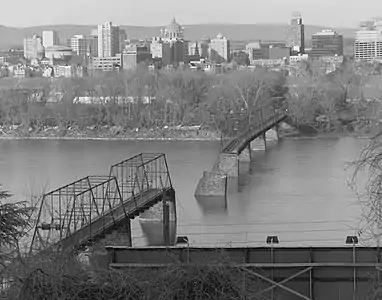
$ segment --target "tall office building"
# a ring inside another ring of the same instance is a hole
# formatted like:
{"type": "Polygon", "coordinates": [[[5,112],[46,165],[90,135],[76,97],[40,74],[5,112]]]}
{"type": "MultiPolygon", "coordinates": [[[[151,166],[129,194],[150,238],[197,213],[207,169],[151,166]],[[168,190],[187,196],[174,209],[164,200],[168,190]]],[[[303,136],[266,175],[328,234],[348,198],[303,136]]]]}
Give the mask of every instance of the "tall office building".
{"type": "Polygon", "coordinates": [[[98,57],[113,57],[121,51],[119,45],[120,43],[120,39],[119,26],[113,25],[113,22],[107,22],[98,26],[98,57]]]}
{"type": "Polygon", "coordinates": [[[122,53],[123,49],[124,51],[126,44],[127,46],[127,34],[125,30],[124,29],[120,29],[119,32],[119,52],[122,53]]]}
{"type": "Polygon", "coordinates": [[[56,46],[54,45],[59,45],[59,40],[58,33],[55,31],[51,30],[49,31],[43,31],[42,34],[42,39],[43,45],[45,48],[47,47],[56,46]]]}
{"type": "Polygon", "coordinates": [[[343,36],[332,30],[324,30],[317,33],[312,36],[312,51],[310,52],[310,56],[313,57],[336,56],[343,56],[343,36]]]}
{"type": "Polygon", "coordinates": [[[376,21],[374,22],[366,22],[361,24],[360,30],[356,32],[356,39],[354,45],[354,58],[359,61],[365,61],[382,60],[382,21],[376,21]]]}
{"type": "Polygon", "coordinates": [[[69,39],[68,44],[68,45],[72,50],[72,51],[78,55],[82,56],[86,56],[88,51],[88,42],[86,38],[82,35],[74,35],[73,37],[69,39]]]}
{"type": "Polygon", "coordinates": [[[230,59],[230,42],[225,36],[224,38],[222,34],[218,34],[216,38],[210,40],[210,57],[211,61],[218,62],[218,63],[223,62],[228,62],[230,59]]]}
{"type": "Polygon", "coordinates": [[[87,43],[88,49],[88,56],[95,57],[99,56],[98,55],[98,29],[93,29],[95,30],[92,30],[89,38],[87,43]]]}
{"type": "Polygon", "coordinates": [[[290,47],[293,53],[301,53],[301,54],[305,52],[305,37],[304,26],[301,14],[299,12],[295,12],[292,16],[291,22],[287,29],[286,34],[286,41],[287,47],[290,47]]]}
{"type": "Polygon", "coordinates": [[[44,57],[45,51],[42,41],[41,37],[37,35],[33,35],[33,37],[27,38],[24,39],[24,57],[28,59],[41,59],[44,57]]]}

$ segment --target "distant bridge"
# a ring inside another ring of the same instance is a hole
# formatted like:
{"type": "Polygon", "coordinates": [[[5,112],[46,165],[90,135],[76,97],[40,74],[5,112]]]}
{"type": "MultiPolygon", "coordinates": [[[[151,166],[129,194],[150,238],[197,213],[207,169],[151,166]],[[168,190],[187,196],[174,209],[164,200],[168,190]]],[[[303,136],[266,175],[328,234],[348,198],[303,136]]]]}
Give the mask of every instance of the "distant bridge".
{"type": "Polygon", "coordinates": [[[266,134],[270,129],[275,128],[278,137],[278,128],[280,123],[287,119],[287,115],[286,111],[269,108],[265,109],[260,109],[256,111],[249,116],[246,114],[239,114],[236,120],[227,120],[229,130],[221,137],[221,152],[212,170],[210,171],[205,171],[196,188],[195,193],[195,198],[214,197],[224,197],[226,200],[227,192],[227,187],[228,177],[239,177],[239,157],[250,162],[252,154],[251,142],[258,138],[262,137],[266,148],[266,134]]]}
{"type": "Polygon", "coordinates": [[[278,124],[286,119],[287,115],[285,111],[273,110],[268,110],[258,109],[245,126],[244,132],[230,139],[229,143],[223,147],[222,152],[232,154],[241,154],[243,150],[247,148],[251,142],[261,136],[264,136],[272,127],[278,129],[278,124]]]}
{"type": "Polygon", "coordinates": [[[142,153],[111,166],[109,175],[101,176],[87,176],[43,195],[29,253],[34,253],[54,246],[63,249],[79,249],[98,241],[119,227],[123,227],[126,234],[126,245],[131,246],[131,219],[163,200],[163,229],[165,244],[169,246],[169,202],[175,202],[175,191],[172,185],[165,154],[142,153]]]}

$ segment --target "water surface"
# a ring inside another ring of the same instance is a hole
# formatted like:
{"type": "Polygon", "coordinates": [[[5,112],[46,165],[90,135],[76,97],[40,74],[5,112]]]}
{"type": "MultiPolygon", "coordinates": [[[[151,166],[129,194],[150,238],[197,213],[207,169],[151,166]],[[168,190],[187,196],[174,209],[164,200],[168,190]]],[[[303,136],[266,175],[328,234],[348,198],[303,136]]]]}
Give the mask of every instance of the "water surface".
{"type": "MultiPolygon", "coordinates": [[[[211,170],[219,151],[219,142],[135,141],[87,141],[21,140],[0,140],[0,183],[14,194],[13,200],[29,198],[31,194],[37,194],[51,190],[88,175],[108,175],[110,165],[142,152],[165,153],[168,161],[173,184],[177,193],[178,234],[188,236],[191,244],[210,246],[241,245],[245,244],[253,246],[263,245],[267,235],[277,235],[282,245],[288,246],[311,245],[343,245],[347,235],[352,235],[359,219],[360,211],[355,195],[346,184],[352,173],[345,170],[347,163],[357,158],[366,141],[350,138],[339,139],[290,139],[271,144],[267,151],[256,151],[252,165],[252,174],[242,175],[246,183],[240,192],[231,187],[226,211],[206,212],[205,207],[196,201],[193,194],[198,181],[204,170],[211,170]]],[[[138,223],[134,221],[133,228],[134,241],[137,245],[145,242],[138,223]]]]}

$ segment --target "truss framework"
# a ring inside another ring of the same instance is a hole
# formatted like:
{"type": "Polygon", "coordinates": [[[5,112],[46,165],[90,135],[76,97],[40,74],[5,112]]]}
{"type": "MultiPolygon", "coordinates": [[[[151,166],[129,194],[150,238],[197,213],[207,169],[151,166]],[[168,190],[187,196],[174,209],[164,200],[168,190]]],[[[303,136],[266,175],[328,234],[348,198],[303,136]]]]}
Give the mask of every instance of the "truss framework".
{"type": "Polygon", "coordinates": [[[30,248],[30,253],[48,248],[69,237],[82,228],[86,228],[86,233],[88,238],[95,234],[91,227],[96,225],[97,232],[109,225],[111,221],[115,221],[114,210],[121,218],[121,211],[127,219],[133,217],[126,214],[125,206],[131,202],[137,209],[141,198],[146,200],[148,195],[154,197],[160,195],[163,191],[172,187],[170,175],[164,154],[157,154],[143,153],[111,166],[109,175],[100,176],[96,175],[82,178],[43,195],[40,206],[30,248]]]}
{"type": "Polygon", "coordinates": [[[343,299],[367,299],[362,297],[377,283],[381,284],[382,267],[381,258],[382,253],[379,248],[349,247],[286,248],[268,249],[266,247],[256,248],[201,248],[186,246],[188,247],[154,247],[150,252],[145,251],[143,256],[140,255],[140,249],[121,247],[106,247],[110,255],[109,267],[113,269],[134,268],[167,268],[174,263],[180,263],[186,267],[190,265],[209,266],[213,265],[230,269],[239,269],[244,272],[243,281],[244,286],[247,276],[261,280],[265,285],[260,284],[257,291],[250,299],[266,299],[270,300],[287,299],[302,299],[306,300],[323,299],[327,296],[333,300],[333,283],[341,283],[341,292],[343,299]],[[326,284],[330,285],[328,291],[325,290],[326,284]],[[277,290],[281,294],[274,294],[277,290]],[[368,283],[369,287],[364,285],[368,283]]]}

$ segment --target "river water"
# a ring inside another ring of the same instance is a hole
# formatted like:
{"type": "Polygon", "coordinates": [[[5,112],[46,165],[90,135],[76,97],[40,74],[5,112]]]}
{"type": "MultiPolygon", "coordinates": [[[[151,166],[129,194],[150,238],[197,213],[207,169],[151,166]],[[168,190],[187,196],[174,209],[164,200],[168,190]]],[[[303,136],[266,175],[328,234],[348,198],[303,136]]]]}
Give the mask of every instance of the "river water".
{"type": "MultiPolygon", "coordinates": [[[[255,151],[252,166],[252,173],[240,176],[246,182],[239,192],[235,187],[230,187],[227,210],[206,211],[207,203],[199,203],[194,197],[194,191],[203,171],[211,169],[219,152],[219,142],[193,141],[182,142],[164,141],[77,141],[37,140],[0,140],[0,184],[14,194],[12,200],[23,200],[59,187],[87,175],[107,175],[111,165],[141,152],[165,153],[169,164],[172,180],[177,196],[178,235],[187,235],[191,245],[218,246],[264,245],[267,235],[277,235],[282,246],[343,246],[347,235],[354,235],[360,216],[360,210],[355,194],[348,186],[347,181],[353,173],[345,168],[347,163],[356,159],[366,141],[352,138],[324,139],[306,138],[308,139],[287,139],[271,144],[267,151],[255,151]]],[[[138,222],[134,220],[133,227],[134,244],[143,245],[145,240],[138,222]]]]}

